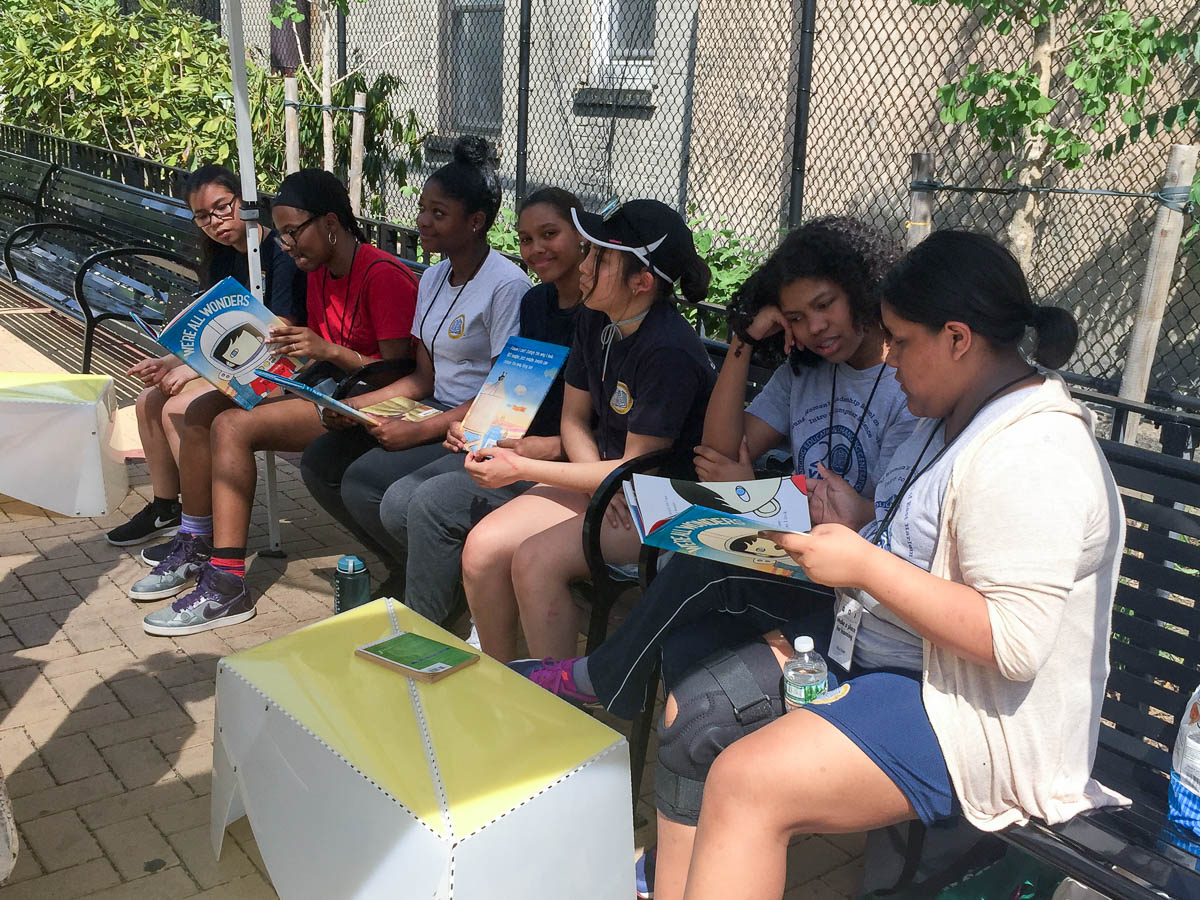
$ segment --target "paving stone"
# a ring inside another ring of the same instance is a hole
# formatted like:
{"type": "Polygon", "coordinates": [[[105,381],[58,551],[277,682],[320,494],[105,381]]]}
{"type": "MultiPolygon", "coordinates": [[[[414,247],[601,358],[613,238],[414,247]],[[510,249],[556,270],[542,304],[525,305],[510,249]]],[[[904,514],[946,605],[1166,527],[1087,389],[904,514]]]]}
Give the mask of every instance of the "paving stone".
{"type": "Polygon", "coordinates": [[[94,743],[100,747],[142,737],[149,737],[155,734],[184,726],[191,721],[184,712],[175,710],[166,710],[133,718],[128,721],[93,729],[88,732],[94,743]]]}
{"type": "Polygon", "coordinates": [[[150,813],[150,817],[158,829],[165,834],[169,835],[201,826],[207,827],[210,819],[212,801],[210,795],[204,795],[164,808],[156,809],[150,813]]]}
{"type": "Polygon", "coordinates": [[[103,650],[94,650],[89,653],[79,653],[69,642],[63,641],[70,651],[66,656],[48,661],[42,667],[42,673],[52,679],[60,675],[69,675],[74,672],[95,671],[107,681],[114,675],[123,670],[137,665],[138,659],[124,647],[109,647],[103,650]]]}
{"type": "Polygon", "coordinates": [[[172,900],[194,896],[199,889],[181,866],[177,865],[159,869],[153,873],[133,881],[89,895],[90,900],[172,900]]]}
{"type": "Polygon", "coordinates": [[[93,670],[65,674],[50,678],[51,683],[58,694],[70,709],[83,709],[116,701],[116,697],[102,679],[99,673],[93,670]]]}
{"type": "Polygon", "coordinates": [[[209,837],[209,829],[206,825],[170,835],[168,841],[177,853],[194,879],[205,889],[219,885],[248,874],[257,874],[251,862],[235,841],[225,840],[220,860],[215,859],[209,837]]]}
{"type": "Polygon", "coordinates": [[[48,573],[60,574],[65,567],[87,564],[91,561],[89,557],[78,551],[77,547],[67,539],[64,539],[70,548],[68,553],[57,556],[30,560],[21,565],[17,573],[21,578],[48,573]]]}
{"type": "Polygon", "coordinates": [[[111,769],[127,788],[133,789],[157,783],[170,773],[172,766],[148,738],[111,745],[103,749],[102,754],[111,769]]]}
{"type": "Polygon", "coordinates": [[[53,614],[57,613],[61,616],[66,612],[78,607],[80,603],[79,596],[74,593],[46,600],[34,600],[31,595],[22,595],[28,597],[29,601],[4,607],[0,611],[6,620],[10,621],[29,616],[41,614],[48,614],[57,623],[61,623],[61,619],[53,614]]]}
{"type": "Polygon", "coordinates": [[[55,871],[76,865],[101,855],[101,849],[73,809],[24,823],[21,829],[27,841],[47,871],[55,871]]]}
{"type": "Polygon", "coordinates": [[[196,895],[197,900],[276,900],[277,895],[267,880],[256,872],[237,879],[229,883],[217,886],[196,895]]]}
{"type": "Polygon", "coordinates": [[[51,873],[3,888],[3,900],[67,900],[95,893],[120,882],[120,875],[106,859],[94,859],[76,866],[51,873]]]}
{"type": "Polygon", "coordinates": [[[159,681],[168,688],[173,688],[198,682],[209,681],[215,681],[217,665],[217,657],[213,657],[203,660],[191,661],[190,659],[185,663],[159,673],[157,677],[159,681]]]}
{"type": "Polygon", "coordinates": [[[46,766],[59,784],[64,784],[107,771],[106,762],[85,734],[74,734],[55,738],[41,745],[40,754],[46,766]]]}
{"type": "MultiPolygon", "coordinates": [[[[89,579],[99,579],[111,571],[113,567],[109,562],[97,563],[90,561],[63,569],[60,573],[67,581],[72,582],[89,579]]],[[[80,587],[73,584],[74,588],[79,591],[80,587]]]]}
{"type": "Polygon", "coordinates": [[[211,742],[191,746],[168,758],[169,762],[180,777],[184,779],[197,794],[206,794],[211,792],[213,749],[211,742]]]}
{"type": "Polygon", "coordinates": [[[109,626],[101,618],[77,624],[72,620],[68,620],[63,626],[63,631],[80,652],[84,653],[115,646],[121,645],[121,641],[109,626]]]}
{"type": "Polygon", "coordinates": [[[75,593],[69,582],[56,572],[23,576],[21,580],[27,589],[36,599],[47,599],[67,595],[74,595],[75,593]]]}
{"type": "Polygon", "coordinates": [[[125,548],[115,547],[109,544],[102,537],[97,539],[84,541],[80,540],[76,542],[79,549],[95,562],[114,561],[126,556],[125,548]]]}
{"type": "Polygon", "coordinates": [[[198,723],[154,735],[152,741],[159,751],[168,757],[190,747],[207,743],[211,744],[213,737],[213,726],[211,721],[207,723],[198,723]]]}
{"type": "Polygon", "coordinates": [[[40,646],[24,647],[19,640],[15,638],[0,638],[0,670],[5,670],[28,666],[77,655],[77,651],[69,641],[62,640],[40,646]]]}
{"type": "Polygon", "coordinates": [[[42,765],[37,749],[28,735],[21,727],[6,727],[0,734],[0,768],[6,773],[11,774],[24,768],[30,768],[42,765]]]}
{"type": "Polygon", "coordinates": [[[859,858],[845,863],[832,871],[821,876],[821,881],[837,892],[849,896],[856,895],[861,884],[863,875],[863,860],[859,858]]]}
{"type": "Polygon", "coordinates": [[[147,815],[155,810],[171,806],[192,799],[195,795],[184,782],[176,777],[172,779],[145,787],[121,792],[117,795],[82,805],[77,810],[80,816],[89,827],[94,829],[138,816],[147,815]]]}
{"type": "Polygon", "coordinates": [[[37,766],[23,769],[6,776],[5,780],[7,789],[11,798],[16,798],[46,790],[54,786],[56,782],[46,767],[42,766],[37,766]]]}
{"type": "Polygon", "coordinates": [[[36,527],[30,527],[23,529],[23,534],[32,541],[36,542],[40,540],[55,538],[84,533],[94,532],[96,527],[87,520],[73,519],[65,523],[36,527]]]}
{"type": "Polygon", "coordinates": [[[113,682],[111,686],[112,690],[131,713],[136,716],[167,710],[178,711],[180,707],[165,687],[152,675],[142,675],[113,682]]]}
{"type": "Polygon", "coordinates": [[[215,683],[204,681],[169,688],[170,693],[195,722],[207,722],[212,721],[215,715],[215,683]]]}
{"type": "Polygon", "coordinates": [[[37,792],[14,800],[13,804],[16,818],[20,822],[71,809],[76,809],[96,800],[111,797],[122,792],[123,788],[112,774],[106,771],[99,774],[37,792]]]}
{"type": "Polygon", "coordinates": [[[39,646],[49,644],[57,638],[61,638],[60,627],[47,612],[35,615],[6,619],[15,636],[27,647],[39,646]]]}
{"type": "Polygon", "coordinates": [[[94,835],[125,881],[131,881],[151,873],[159,868],[169,867],[178,863],[178,857],[147,816],[138,816],[95,829],[94,835]]]}
{"type": "Polygon", "coordinates": [[[37,549],[29,539],[22,534],[10,533],[0,536],[0,556],[12,556],[18,554],[37,554],[37,549]]]}
{"type": "Polygon", "coordinates": [[[38,744],[48,740],[53,736],[57,736],[88,732],[99,727],[116,723],[121,723],[129,719],[129,714],[120,704],[111,702],[94,707],[71,711],[57,723],[53,720],[40,721],[26,726],[31,738],[38,744]]]}
{"type": "Polygon", "coordinates": [[[53,690],[49,682],[35,669],[26,668],[0,673],[0,692],[10,706],[19,703],[24,697],[29,696],[36,700],[54,698],[58,696],[53,690]]]}
{"type": "Polygon", "coordinates": [[[794,841],[788,848],[787,886],[815,879],[835,869],[849,859],[848,854],[826,841],[823,836],[811,835],[794,841]]]}

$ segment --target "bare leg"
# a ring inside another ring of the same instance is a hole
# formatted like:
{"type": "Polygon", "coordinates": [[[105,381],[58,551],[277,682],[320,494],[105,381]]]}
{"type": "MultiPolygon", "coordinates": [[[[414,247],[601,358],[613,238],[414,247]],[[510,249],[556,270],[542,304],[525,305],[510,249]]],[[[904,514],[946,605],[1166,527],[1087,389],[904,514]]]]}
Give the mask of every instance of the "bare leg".
{"type": "Polygon", "coordinates": [[[778,900],[785,887],[786,851],[791,836],[798,833],[838,833],[864,831],[915,818],[915,811],[903,793],[854,742],[828,721],[812,713],[802,710],[789,713],[729,746],[717,759],[709,773],[684,897],[688,900],[723,900],[730,897],[778,900]]]}
{"type": "Polygon", "coordinates": [[[264,401],[251,410],[229,409],[215,417],[209,430],[213,478],[211,491],[214,520],[214,547],[245,547],[257,478],[257,471],[254,454],[256,450],[300,451],[325,432],[313,404],[300,398],[275,398],[264,401]]]}
{"type": "Polygon", "coordinates": [[[210,449],[210,428],[215,417],[231,408],[231,401],[217,390],[196,396],[187,407],[179,433],[179,468],[181,480],[183,511],[187,515],[200,517],[212,515],[212,459],[210,449]]]}
{"type": "MultiPolygon", "coordinates": [[[[178,464],[180,448],[180,430],[183,426],[184,416],[189,405],[201,394],[215,392],[215,389],[205,383],[203,387],[198,386],[193,388],[191,384],[185,387],[184,391],[166,400],[162,408],[160,418],[161,426],[170,449],[172,461],[175,465],[176,493],[178,493],[178,464]]],[[[233,409],[234,405],[230,400],[228,407],[233,409]]]]}
{"type": "Polygon", "coordinates": [[[462,566],[464,590],[485,652],[504,663],[510,661],[516,656],[518,607],[513,586],[513,556],[522,541],[548,527],[575,517],[586,508],[588,498],[583,494],[539,485],[492,512],[469,532],[463,551],[462,566]]]}
{"type": "Polygon", "coordinates": [[[138,396],[135,405],[139,434],[149,473],[154,496],[173,499],[180,493],[179,475],[176,460],[163,425],[163,411],[168,399],[157,386],[146,387],[138,396]]]}
{"type": "MultiPolygon", "coordinates": [[[[519,606],[521,621],[531,656],[561,658],[575,656],[579,622],[569,588],[570,582],[589,575],[582,544],[583,514],[545,529],[523,541],[512,558],[512,581],[519,606]]],[[[639,542],[635,530],[612,526],[605,520],[601,536],[601,548],[606,561],[620,565],[637,560],[639,542]]]]}

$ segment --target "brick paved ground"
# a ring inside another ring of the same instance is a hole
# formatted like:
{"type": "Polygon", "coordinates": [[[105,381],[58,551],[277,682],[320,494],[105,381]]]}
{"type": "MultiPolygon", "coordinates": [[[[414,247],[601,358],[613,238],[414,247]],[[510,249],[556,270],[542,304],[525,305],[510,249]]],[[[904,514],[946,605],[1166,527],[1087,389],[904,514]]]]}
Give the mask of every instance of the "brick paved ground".
{"type": "MultiPolygon", "coordinates": [[[[310,499],[292,462],[281,460],[279,470],[286,560],[252,558],[248,578],[261,597],[256,618],[242,625],[177,640],[145,636],[139,622],[147,607],[130,602],[124,589],[146,569],[129,552],[105,544],[102,533],[141,507],[149,491],[143,463],[130,465],[133,490],[117,514],[92,520],[60,517],[0,495],[0,763],[7,775],[22,838],[20,860],[0,900],[93,898],[268,898],[276,896],[245,820],[232,827],[220,861],[213,858],[208,838],[214,675],[217,658],[294,630],[331,614],[330,571],[340,553],[359,549],[310,499]]],[[[853,895],[861,873],[861,835],[805,838],[791,847],[787,900],[844,898],[853,895]]],[[[0,358],[36,367],[38,360],[0,328],[0,358]]],[[[256,506],[250,548],[265,546],[265,509],[256,506]]],[[[648,775],[640,812],[652,823],[652,776],[648,775]]],[[[650,824],[638,830],[639,844],[653,839],[650,824]]]]}

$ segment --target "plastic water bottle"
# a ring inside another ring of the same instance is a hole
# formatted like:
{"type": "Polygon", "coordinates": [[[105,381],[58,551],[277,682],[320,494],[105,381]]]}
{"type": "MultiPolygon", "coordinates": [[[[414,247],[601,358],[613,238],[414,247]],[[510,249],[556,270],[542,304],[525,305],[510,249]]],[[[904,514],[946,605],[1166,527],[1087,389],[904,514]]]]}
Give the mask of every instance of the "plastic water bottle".
{"type": "Polygon", "coordinates": [[[783,673],[785,693],[785,702],[788,712],[799,709],[825,692],[827,687],[827,665],[822,656],[814,650],[814,642],[810,636],[798,636],[794,642],[795,654],[785,663],[783,673]]]}
{"type": "Polygon", "coordinates": [[[333,578],[334,596],[334,609],[335,615],[362,605],[370,601],[370,578],[365,564],[358,556],[346,555],[339,559],[333,578]]]}

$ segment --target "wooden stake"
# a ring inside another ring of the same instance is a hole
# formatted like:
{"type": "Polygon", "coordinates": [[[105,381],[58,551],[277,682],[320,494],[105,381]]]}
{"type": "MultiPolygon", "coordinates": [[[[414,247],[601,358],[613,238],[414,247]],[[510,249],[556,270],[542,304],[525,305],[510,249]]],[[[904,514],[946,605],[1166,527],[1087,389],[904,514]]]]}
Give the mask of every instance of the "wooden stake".
{"type": "MultiPolygon", "coordinates": [[[[1123,398],[1144,402],[1148,386],[1183,229],[1183,212],[1159,202],[1136,315],[1131,333],[1119,394],[1123,398]]],[[[1170,150],[1163,190],[1191,185],[1195,173],[1199,148],[1191,145],[1173,145],[1170,150]]],[[[1131,414],[1128,418],[1121,441],[1134,444],[1141,417],[1131,414]]]]}
{"type": "MultiPolygon", "coordinates": [[[[906,225],[906,249],[912,249],[930,234],[933,203],[933,192],[929,190],[910,189],[910,208],[909,219],[906,225]]],[[[911,182],[927,182],[932,180],[933,167],[932,162],[932,154],[927,152],[911,153],[911,182]]]]}
{"type": "Polygon", "coordinates": [[[366,93],[359,91],[354,94],[353,104],[356,108],[352,115],[351,147],[348,186],[352,210],[356,216],[361,215],[362,197],[363,191],[362,186],[365,122],[365,113],[357,110],[366,108],[366,93]]]}
{"type": "Polygon", "coordinates": [[[299,99],[297,78],[288,75],[285,79],[285,100],[289,105],[285,106],[285,165],[286,175],[300,170],[299,125],[298,107],[292,104],[298,103],[299,99]]]}

